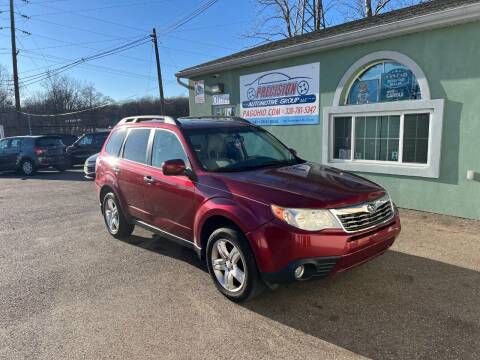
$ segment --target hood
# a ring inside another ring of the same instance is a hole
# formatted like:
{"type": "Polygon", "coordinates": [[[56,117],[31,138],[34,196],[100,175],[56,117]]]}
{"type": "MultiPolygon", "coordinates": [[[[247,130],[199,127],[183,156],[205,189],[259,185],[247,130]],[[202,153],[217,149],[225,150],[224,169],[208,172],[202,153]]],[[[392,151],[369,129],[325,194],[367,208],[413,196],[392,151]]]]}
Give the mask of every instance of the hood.
{"type": "Polygon", "coordinates": [[[303,208],[337,208],[369,201],[382,196],[386,193],[382,187],[366,179],[348,172],[310,162],[301,164],[276,168],[267,168],[249,171],[219,174],[223,181],[224,185],[228,185],[228,190],[235,194],[260,201],[268,205],[273,204],[284,207],[303,208]]]}
{"type": "Polygon", "coordinates": [[[95,154],[87,158],[86,160],[87,164],[89,162],[96,162],[97,159],[99,155],[99,153],[95,154]]]}

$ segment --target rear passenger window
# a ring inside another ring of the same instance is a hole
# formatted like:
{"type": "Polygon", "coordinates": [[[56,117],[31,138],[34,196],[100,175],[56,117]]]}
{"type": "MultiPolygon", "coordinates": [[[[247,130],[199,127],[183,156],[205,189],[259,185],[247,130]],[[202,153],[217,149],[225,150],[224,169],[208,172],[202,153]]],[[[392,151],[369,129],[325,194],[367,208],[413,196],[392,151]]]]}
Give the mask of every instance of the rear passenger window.
{"type": "Polygon", "coordinates": [[[188,160],[181,143],[180,142],[176,135],[169,131],[162,130],[158,130],[155,134],[152,151],[152,166],[156,167],[161,168],[164,162],[168,160],[178,159],[182,159],[188,165],[188,160]]]}
{"type": "Polygon", "coordinates": [[[119,129],[121,130],[114,131],[108,141],[105,148],[105,152],[113,156],[118,156],[126,135],[126,129],[119,129]]]}
{"type": "Polygon", "coordinates": [[[59,146],[63,145],[61,138],[57,137],[43,137],[45,138],[40,138],[36,140],[36,146],[41,147],[46,147],[59,146]]]}
{"type": "Polygon", "coordinates": [[[133,161],[141,163],[146,163],[146,158],[148,141],[150,133],[150,129],[132,129],[128,134],[126,142],[124,147],[123,158],[133,161]]]}

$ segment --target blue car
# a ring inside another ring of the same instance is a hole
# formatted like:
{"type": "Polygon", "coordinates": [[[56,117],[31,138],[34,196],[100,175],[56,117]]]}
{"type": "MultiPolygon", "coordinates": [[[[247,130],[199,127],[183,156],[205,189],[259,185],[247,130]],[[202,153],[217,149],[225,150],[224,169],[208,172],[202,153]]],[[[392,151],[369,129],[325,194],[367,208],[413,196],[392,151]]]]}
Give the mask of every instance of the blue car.
{"type": "Polygon", "coordinates": [[[4,138],[0,140],[0,171],[16,171],[28,176],[35,174],[38,169],[53,167],[59,171],[65,171],[69,166],[69,162],[66,153],[66,148],[59,136],[43,135],[37,136],[21,136],[4,138]]]}

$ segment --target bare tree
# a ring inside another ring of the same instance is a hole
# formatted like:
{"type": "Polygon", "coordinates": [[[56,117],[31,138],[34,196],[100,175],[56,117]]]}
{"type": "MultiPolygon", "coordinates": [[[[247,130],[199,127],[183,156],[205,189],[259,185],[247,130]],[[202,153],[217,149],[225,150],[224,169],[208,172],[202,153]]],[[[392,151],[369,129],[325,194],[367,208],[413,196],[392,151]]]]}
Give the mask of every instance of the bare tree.
{"type": "Polygon", "coordinates": [[[343,14],[346,21],[354,20],[356,19],[374,16],[384,12],[390,11],[401,8],[418,4],[423,2],[432,1],[430,0],[339,0],[337,6],[338,11],[343,14]]]}
{"type": "Polygon", "coordinates": [[[12,106],[12,95],[10,90],[9,89],[9,83],[10,77],[6,69],[6,68],[1,65],[0,66],[0,111],[2,112],[4,111],[8,108],[12,106]]]}
{"type": "Polygon", "coordinates": [[[96,90],[92,84],[83,83],[66,76],[54,76],[42,83],[43,90],[26,100],[26,106],[30,108],[34,108],[36,112],[52,114],[57,114],[75,111],[82,110],[100,105],[109,101],[105,96],[96,90]]]}
{"type": "Polygon", "coordinates": [[[326,9],[323,0],[255,0],[257,7],[257,17],[258,21],[254,24],[253,29],[242,36],[244,38],[249,38],[266,41],[272,41],[278,39],[291,37],[312,31],[318,30],[327,26],[325,16],[326,9]]]}

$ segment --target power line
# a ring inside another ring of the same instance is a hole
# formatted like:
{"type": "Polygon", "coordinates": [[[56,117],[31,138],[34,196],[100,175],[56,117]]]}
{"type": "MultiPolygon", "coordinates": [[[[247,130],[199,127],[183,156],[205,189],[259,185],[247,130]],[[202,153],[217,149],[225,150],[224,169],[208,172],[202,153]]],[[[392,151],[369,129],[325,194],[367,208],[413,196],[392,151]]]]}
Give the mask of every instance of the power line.
{"type": "Polygon", "coordinates": [[[26,85],[30,85],[39,81],[41,81],[68,70],[76,66],[89,61],[95,60],[121,52],[137,47],[146,43],[150,41],[149,36],[144,37],[111,49],[107,50],[85,57],[80,58],[76,60],[73,60],[69,63],[51,70],[46,73],[43,72],[21,78],[26,85]]]}

